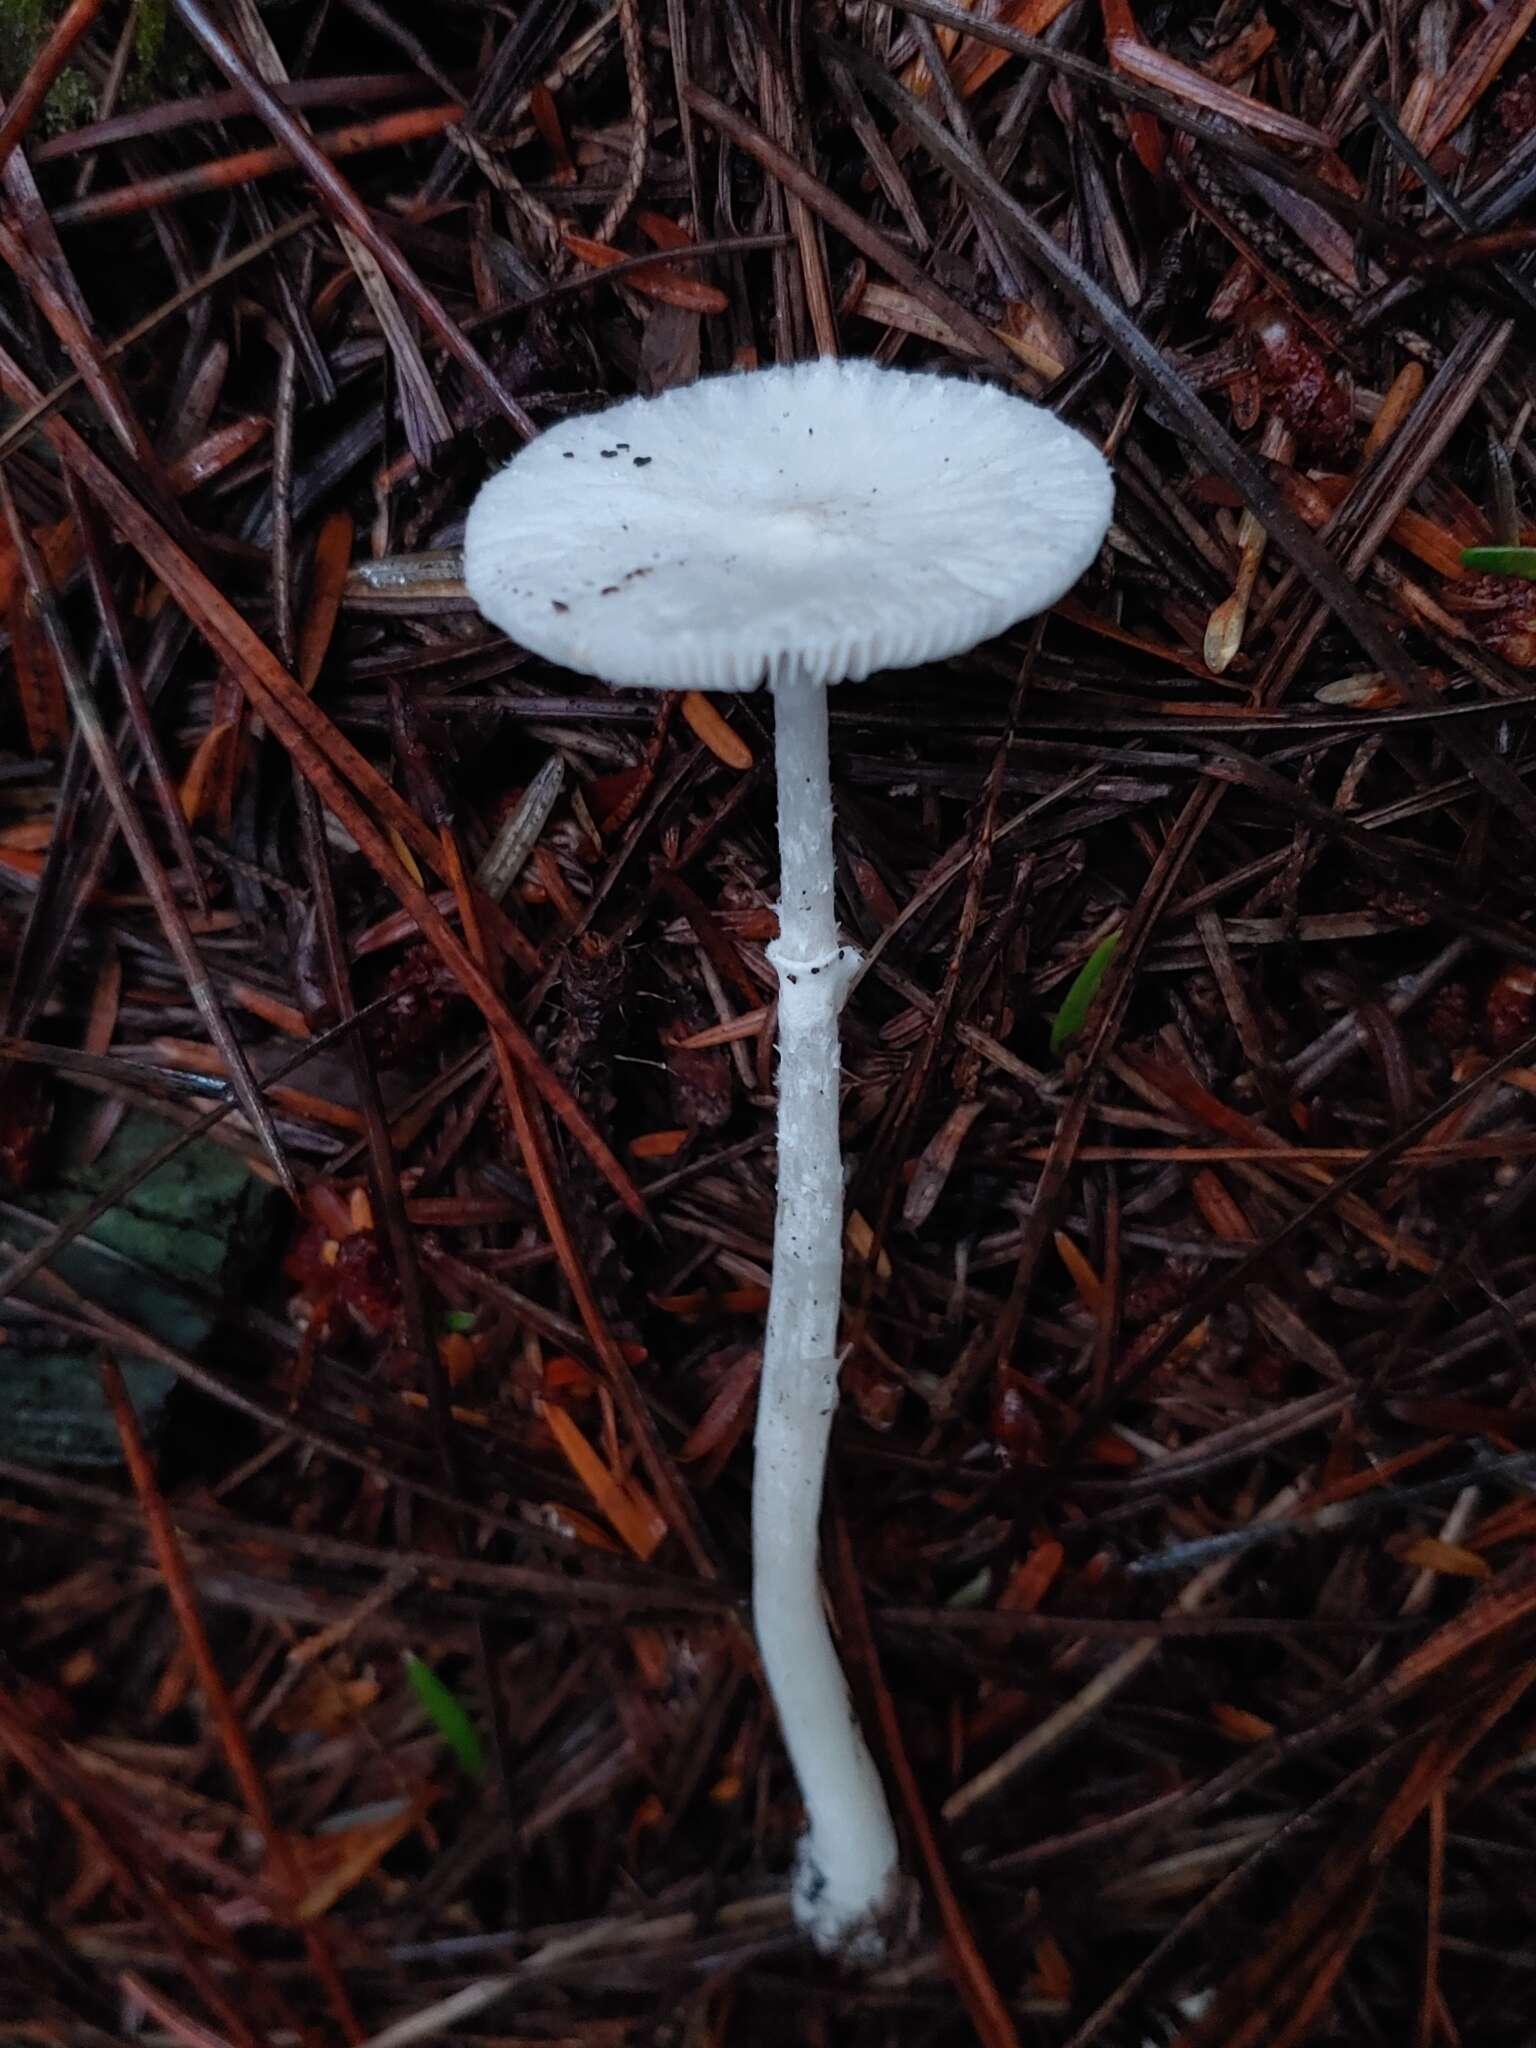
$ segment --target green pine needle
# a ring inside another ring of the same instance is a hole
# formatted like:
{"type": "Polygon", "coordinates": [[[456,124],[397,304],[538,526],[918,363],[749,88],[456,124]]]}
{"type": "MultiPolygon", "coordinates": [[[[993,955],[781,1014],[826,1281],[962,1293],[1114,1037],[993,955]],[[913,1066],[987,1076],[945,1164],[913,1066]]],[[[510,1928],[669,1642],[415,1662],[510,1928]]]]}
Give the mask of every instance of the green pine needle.
{"type": "Polygon", "coordinates": [[[1536,547],[1504,545],[1465,548],[1460,555],[1461,567],[1476,572],[1510,576],[1536,581],[1536,547]]]}
{"type": "Polygon", "coordinates": [[[405,1662],[407,1675],[418,1701],[467,1775],[477,1778],[484,1776],[484,1755],[478,1735],[462,1704],[426,1663],[413,1653],[407,1652],[405,1662]]]}
{"type": "Polygon", "coordinates": [[[1094,998],[1120,942],[1121,934],[1116,931],[1100,942],[1078,973],[1052,1023],[1049,1043],[1052,1053],[1060,1054],[1082,1030],[1094,998]]]}

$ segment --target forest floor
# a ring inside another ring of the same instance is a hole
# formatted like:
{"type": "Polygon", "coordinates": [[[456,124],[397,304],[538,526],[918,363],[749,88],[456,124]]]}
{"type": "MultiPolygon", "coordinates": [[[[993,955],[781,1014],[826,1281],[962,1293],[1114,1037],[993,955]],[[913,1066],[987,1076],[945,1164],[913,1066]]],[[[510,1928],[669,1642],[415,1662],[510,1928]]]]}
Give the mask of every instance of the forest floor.
{"type": "Polygon", "coordinates": [[[0,615],[9,662],[0,708],[0,2040],[30,2044],[470,2044],[1058,2048],[1525,2048],[1536,2035],[1536,788],[1533,784],[1536,2],[978,0],[974,22],[945,0],[620,0],[619,6],[78,0],[0,12],[0,615]],[[846,1352],[824,1537],[827,1596],[919,1895],[904,1944],[862,1976],[810,1954],[787,1911],[799,1806],[747,1628],[751,1438],[774,1208],[774,805],[769,702],[620,693],[532,658],[476,616],[457,554],[474,492],[534,432],[610,399],[823,351],[1002,382],[1091,435],[1115,465],[1118,510],[1099,562],[1054,611],[967,656],[833,694],[841,922],[869,963],[845,1014],[846,1352]]]}

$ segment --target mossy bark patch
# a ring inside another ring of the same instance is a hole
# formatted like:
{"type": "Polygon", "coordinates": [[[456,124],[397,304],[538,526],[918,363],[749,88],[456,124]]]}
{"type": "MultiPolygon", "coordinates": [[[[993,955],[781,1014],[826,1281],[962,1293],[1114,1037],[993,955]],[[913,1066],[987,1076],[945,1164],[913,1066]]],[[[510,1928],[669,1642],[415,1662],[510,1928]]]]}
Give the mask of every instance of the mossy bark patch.
{"type": "MultiPolygon", "coordinates": [[[[252,1177],[236,1155],[207,1141],[190,1145],[143,1180],[128,1200],[111,1208],[54,1262],[53,1270],[75,1290],[181,1353],[197,1353],[229,1310],[240,1275],[269,1238],[275,1192],[252,1177]]],[[[119,1442],[99,1385],[99,1350],[85,1342],[58,1343],[43,1326],[14,1324],[0,1356],[0,1441],[9,1455],[55,1462],[114,1462],[119,1442]]],[[[93,1165],[64,1170],[28,1198],[28,1206],[56,1221],[81,1210],[101,1190],[147,1158],[170,1135],[170,1127],[153,1116],[133,1111],[93,1165]]],[[[169,1367],[126,1354],[119,1359],[141,1420],[153,1426],[176,1377],[169,1367]]]]}

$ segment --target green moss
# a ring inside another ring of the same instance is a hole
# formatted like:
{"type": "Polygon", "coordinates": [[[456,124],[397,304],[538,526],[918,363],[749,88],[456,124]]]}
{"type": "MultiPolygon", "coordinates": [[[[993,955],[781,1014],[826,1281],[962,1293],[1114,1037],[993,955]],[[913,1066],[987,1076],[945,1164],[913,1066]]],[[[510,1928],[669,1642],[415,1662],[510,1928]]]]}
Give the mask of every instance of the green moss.
{"type": "MultiPolygon", "coordinates": [[[[171,22],[169,0],[140,0],[134,31],[133,50],[117,106],[126,109],[199,91],[207,73],[188,37],[171,22]]],[[[0,90],[7,99],[19,88],[47,35],[62,13],[66,0],[0,0],[0,90]]],[[[66,67],[46,98],[35,123],[40,134],[56,133],[86,124],[97,116],[97,102],[92,82],[83,68],[73,64],[66,67]]]]}
{"type": "Polygon", "coordinates": [[[83,72],[71,67],[62,73],[45,99],[41,113],[42,123],[47,132],[61,132],[84,125],[96,118],[97,106],[94,92],[83,72]]]}
{"type": "MultiPolygon", "coordinates": [[[[24,80],[41,46],[63,10],[64,0],[0,0],[0,88],[8,100],[24,80]]],[[[96,104],[93,90],[84,72],[69,65],[54,83],[37,116],[36,127],[41,134],[58,132],[94,118],[96,104]]]]}
{"type": "Polygon", "coordinates": [[[168,19],[168,0],[142,0],[136,25],[133,66],[136,77],[144,77],[153,73],[159,65],[165,44],[168,19]]]}
{"type": "Polygon", "coordinates": [[[62,11],[63,0],[0,0],[0,33],[19,38],[29,38],[35,47],[44,29],[57,19],[62,11]]]}
{"type": "Polygon", "coordinates": [[[61,11],[62,0],[0,0],[0,86],[8,99],[26,73],[44,38],[61,11]]]}

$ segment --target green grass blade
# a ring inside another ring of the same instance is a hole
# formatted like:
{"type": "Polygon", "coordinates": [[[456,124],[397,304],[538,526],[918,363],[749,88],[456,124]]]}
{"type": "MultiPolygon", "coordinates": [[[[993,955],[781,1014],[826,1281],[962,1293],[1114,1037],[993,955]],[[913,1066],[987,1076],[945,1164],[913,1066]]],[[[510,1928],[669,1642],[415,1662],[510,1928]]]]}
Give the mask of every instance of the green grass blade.
{"type": "Polygon", "coordinates": [[[1115,931],[1099,943],[1073,981],[1052,1023],[1049,1043],[1052,1053],[1060,1054],[1082,1030],[1095,995],[1120,942],[1121,933],[1115,931]]]}
{"type": "Polygon", "coordinates": [[[1461,567],[1475,572],[1511,576],[1536,581],[1536,547],[1503,545],[1469,547],[1460,552],[1461,567]]]}
{"type": "Polygon", "coordinates": [[[405,1660],[407,1674],[416,1698],[467,1775],[478,1778],[484,1775],[484,1756],[478,1735],[462,1704],[426,1663],[409,1651],[405,1660]]]}

